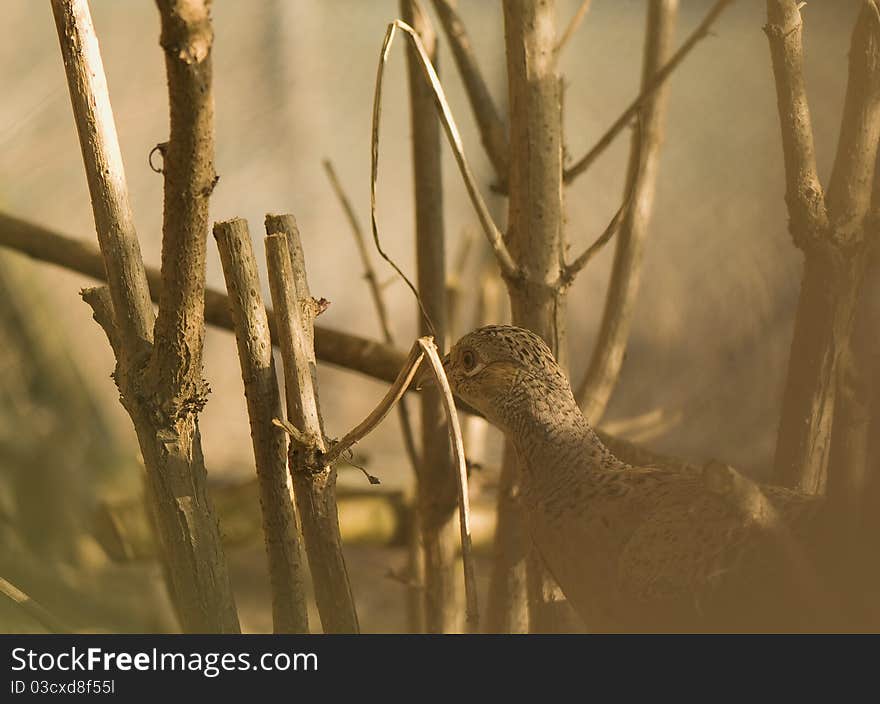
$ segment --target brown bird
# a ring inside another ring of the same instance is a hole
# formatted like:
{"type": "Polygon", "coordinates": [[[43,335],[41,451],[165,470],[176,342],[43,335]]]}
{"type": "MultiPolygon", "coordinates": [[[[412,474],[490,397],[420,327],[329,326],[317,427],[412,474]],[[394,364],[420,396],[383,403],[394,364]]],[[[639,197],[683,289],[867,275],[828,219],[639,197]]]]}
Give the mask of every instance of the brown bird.
{"type": "Polygon", "coordinates": [[[515,447],[523,470],[522,499],[532,540],[546,566],[590,631],[670,632],[793,631],[821,629],[818,602],[825,594],[811,565],[823,514],[821,500],[778,487],[758,487],[731,471],[694,472],[631,466],[619,460],[605,447],[580,411],[566,377],[541,337],[513,326],[487,326],[463,336],[443,362],[454,393],[502,430],[515,447]],[[725,485],[754,488],[754,492],[726,492],[725,485]]]}

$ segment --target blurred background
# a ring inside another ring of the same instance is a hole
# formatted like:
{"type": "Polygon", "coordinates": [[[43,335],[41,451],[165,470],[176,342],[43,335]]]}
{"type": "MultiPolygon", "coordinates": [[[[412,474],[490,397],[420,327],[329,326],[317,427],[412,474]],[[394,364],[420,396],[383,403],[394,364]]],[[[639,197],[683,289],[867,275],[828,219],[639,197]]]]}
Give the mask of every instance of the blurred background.
{"type": "MultiPolygon", "coordinates": [[[[621,377],[603,422],[623,435],[654,449],[701,461],[719,459],[763,477],[771,464],[802,260],[787,234],[781,142],[761,1],[739,0],[672,76],[666,135],[636,317],[621,377]]],[[[90,280],[4,250],[0,252],[0,538],[0,572],[73,623],[114,631],[173,628],[157,565],[121,544],[118,555],[95,535],[120,535],[115,513],[136,512],[142,487],[136,440],[110,377],[114,356],[77,292],[90,280]]],[[[212,219],[247,218],[262,262],[262,223],[265,212],[294,212],[302,232],[312,292],[332,301],[320,324],[376,339],[380,333],[347,222],[320,165],[330,158],[365,227],[369,221],[370,116],[379,48],[387,23],[399,15],[396,1],[214,0],[217,187],[211,200],[212,219]]],[[[28,0],[4,0],[9,39],[0,44],[0,209],[74,237],[95,241],[92,213],[50,6],[28,0]]],[[[148,167],[148,152],[167,138],[168,108],[157,11],[151,2],[91,0],[145,261],[159,266],[163,179],[148,167]]],[[[578,159],[638,93],[646,13],[641,0],[597,0],[562,54],[567,155],[578,159]]],[[[341,502],[343,532],[351,535],[347,555],[364,631],[404,631],[403,547],[393,547],[397,513],[361,504],[341,502]]],[[[395,47],[385,76],[378,204],[382,241],[403,269],[414,276],[414,225],[406,75],[402,44],[395,47]]],[[[208,328],[204,371],[213,391],[200,420],[211,483],[233,487],[253,476],[253,459],[235,344],[231,334],[208,328]]],[[[804,9],[807,81],[822,179],[830,172],[845,87],[847,48],[859,0],[814,0],[804,9]]],[[[597,237],[620,204],[629,140],[624,136],[566,192],[567,234],[575,253],[597,237]]],[[[444,170],[448,269],[459,276],[466,302],[459,333],[471,328],[477,279],[484,268],[483,240],[450,152],[445,152],[444,170]],[[455,261],[466,237],[474,241],[463,269],[455,261]]],[[[601,314],[613,248],[608,246],[580,277],[570,295],[571,374],[576,383],[584,374],[601,314]]],[[[272,630],[261,538],[244,528],[229,555],[244,630],[272,630]]],[[[384,392],[384,384],[323,364],[319,388],[329,435],[342,435],[368,412],[384,392]]],[[[459,6],[496,102],[503,108],[506,98],[501,2],[462,0],[459,6]]],[[[410,492],[412,480],[394,414],[356,449],[394,500],[410,492]]],[[[440,72],[473,166],[503,225],[504,202],[489,192],[490,173],[457,72],[440,36],[440,72]]],[[[391,281],[385,291],[399,345],[407,348],[416,334],[416,306],[404,285],[391,281]]],[[[709,1],[681,0],[678,42],[702,19],[709,1]]],[[[479,481],[488,506],[501,442],[492,437],[479,481]]],[[[2,604],[0,629],[20,631],[40,628],[2,604]]],[[[213,240],[208,255],[208,285],[225,288],[213,240]]],[[[360,471],[341,469],[340,485],[369,492],[360,471]]],[[[558,0],[558,26],[563,28],[581,2],[558,0]]],[[[393,274],[373,253],[381,279],[393,274]]],[[[231,539],[238,529],[231,521],[221,529],[231,539]]]]}

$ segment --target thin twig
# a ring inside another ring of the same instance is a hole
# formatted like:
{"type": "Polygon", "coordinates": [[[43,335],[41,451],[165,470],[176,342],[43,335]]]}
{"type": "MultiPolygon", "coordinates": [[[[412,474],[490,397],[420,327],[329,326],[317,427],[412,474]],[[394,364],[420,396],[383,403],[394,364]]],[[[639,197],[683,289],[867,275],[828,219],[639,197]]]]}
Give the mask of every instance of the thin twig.
{"type": "Polygon", "coordinates": [[[577,30],[591,7],[592,0],[583,0],[581,4],[569,23],[556,45],[554,49],[554,53],[557,58],[560,54],[567,43],[577,30]]]}
{"type": "Polygon", "coordinates": [[[381,112],[382,79],[393,39],[398,30],[403,31],[416,48],[422,70],[433,91],[438,111],[471,200],[488,241],[497,259],[503,275],[510,279],[518,278],[521,274],[510,253],[497,226],[494,222],[478,189],[475,179],[464,155],[462,140],[438,77],[416,32],[407,24],[398,19],[389,24],[381,49],[376,81],[373,109],[371,151],[371,221],[373,236],[380,251],[387,260],[379,245],[376,211],[376,188],[378,173],[379,141],[379,128],[381,112]]]}
{"type": "Polygon", "coordinates": [[[593,162],[600,156],[657,90],[667,79],[700,40],[709,35],[710,28],[724,10],[734,0],[717,0],[700,24],[665,65],[655,73],[652,81],[643,87],[640,93],[587,154],[570,167],[564,171],[564,181],[568,183],[588,169],[593,162]]]}
{"type": "MultiPolygon", "coordinates": [[[[389,345],[393,345],[395,340],[391,329],[387,306],[366,246],[366,240],[352,205],[337,176],[331,161],[324,159],[323,164],[329,180],[349,222],[360,256],[365,278],[371,293],[384,340],[389,345]]],[[[398,410],[405,450],[414,473],[418,477],[420,460],[407,404],[402,398],[398,410]]]]}
{"type": "Polygon", "coordinates": [[[328,158],[322,162],[329,181],[349,223],[357,247],[364,273],[364,277],[370,290],[384,340],[388,343],[393,343],[393,335],[391,331],[388,312],[375,270],[372,265],[366,245],[366,240],[353,207],[339,180],[332,163],[328,158]]]}
{"type": "Polygon", "coordinates": [[[10,601],[29,617],[37,621],[51,633],[62,634],[72,633],[73,631],[32,598],[5,579],[0,576],[0,594],[10,601]]]}
{"type": "Polygon", "coordinates": [[[299,429],[286,419],[278,417],[274,417],[271,421],[273,425],[282,429],[299,445],[306,447],[315,446],[316,440],[299,429]]]}
{"type": "Polygon", "coordinates": [[[505,192],[509,162],[509,147],[507,131],[480,71],[471,43],[463,23],[456,10],[454,0],[433,0],[434,7],[449,43],[481,136],[481,140],[488,157],[494,168],[498,189],[505,192]]]}
{"type": "Polygon", "coordinates": [[[111,294],[108,286],[103,286],[85,288],[80,291],[80,295],[84,302],[93,309],[93,318],[99,325],[105,333],[115,354],[119,354],[121,350],[121,343],[115,321],[111,294]]]}
{"type": "Polygon", "coordinates": [[[631,210],[636,200],[636,192],[640,182],[639,177],[642,161],[641,136],[642,128],[640,118],[637,123],[633,144],[633,151],[634,173],[629,174],[630,185],[623,202],[603,232],[585,251],[572,262],[564,267],[560,277],[562,285],[570,285],[579,273],[604,247],[619,230],[624,218],[631,210]]]}
{"type": "Polygon", "coordinates": [[[416,374],[423,355],[419,344],[415,343],[409,353],[397,377],[383,398],[368,416],[332,446],[323,456],[323,461],[330,465],[334,464],[342,455],[361,439],[371,432],[387,415],[399,399],[403,396],[416,374]]]}

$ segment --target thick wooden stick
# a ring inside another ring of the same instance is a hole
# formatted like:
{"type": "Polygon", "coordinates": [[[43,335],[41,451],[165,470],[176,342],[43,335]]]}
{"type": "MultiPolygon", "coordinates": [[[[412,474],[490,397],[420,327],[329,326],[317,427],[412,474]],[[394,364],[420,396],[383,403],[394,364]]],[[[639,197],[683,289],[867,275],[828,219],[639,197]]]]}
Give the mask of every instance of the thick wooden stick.
{"type": "Polygon", "coordinates": [[[266,311],[263,303],[258,270],[246,222],[240,219],[216,223],[213,228],[226,280],[248,410],[260,498],[263,530],[267,554],[272,600],[274,633],[308,633],[308,618],[304,589],[304,569],[290,482],[287,467],[287,442],[285,432],[272,423],[273,419],[282,417],[282,411],[266,311]]]}
{"type": "Polygon", "coordinates": [[[312,329],[316,307],[308,289],[299,234],[292,216],[270,216],[266,218],[266,249],[271,291],[284,367],[288,420],[310,440],[308,446],[290,442],[289,462],[318,609],[325,633],[355,633],[359,631],[358,620],[342,548],[335,495],[336,471],[323,459],[327,449],[318,401],[312,329]]]}

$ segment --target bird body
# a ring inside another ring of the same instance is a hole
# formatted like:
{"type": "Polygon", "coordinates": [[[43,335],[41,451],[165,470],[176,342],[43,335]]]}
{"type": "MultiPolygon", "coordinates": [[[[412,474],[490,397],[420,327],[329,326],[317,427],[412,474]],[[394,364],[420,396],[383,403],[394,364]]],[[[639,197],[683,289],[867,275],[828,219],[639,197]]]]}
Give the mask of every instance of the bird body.
{"type": "Polygon", "coordinates": [[[816,626],[816,586],[803,583],[816,577],[800,553],[818,545],[815,535],[821,521],[822,500],[777,487],[763,487],[762,499],[772,523],[761,522],[721,492],[713,491],[699,472],[631,466],[619,460],[605,447],[578,408],[567,379],[544,342],[531,332],[510,326],[487,326],[467,335],[452,348],[444,364],[454,392],[505,432],[516,448],[522,469],[522,500],[531,537],[544,563],[590,631],[738,631],[813,630],[816,626]]]}

